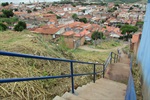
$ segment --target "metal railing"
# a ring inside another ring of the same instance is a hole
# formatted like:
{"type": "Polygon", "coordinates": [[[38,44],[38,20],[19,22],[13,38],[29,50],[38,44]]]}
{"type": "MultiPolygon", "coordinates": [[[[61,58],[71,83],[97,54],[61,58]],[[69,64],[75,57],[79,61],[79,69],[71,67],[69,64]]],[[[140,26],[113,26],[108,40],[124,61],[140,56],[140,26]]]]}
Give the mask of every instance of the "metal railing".
{"type": "Polygon", "coordinates": [[[136,94],[135,90],[133,77],[132,74],[132,66],[133,58],[131,55],[130,60],[130,73],[129,77],[128,84],[126,92],[125,100],[138,100],[136,98],[136,94]]]}
{"type": "Polygon", "coordinates": [[[104,64],[89,62],[85,62],[73,60],[69,60],[65,59],[55,58],[40,56],[35,55],[23,54],[11,52],[0,51],[0,55],[3,56],[19,57],[24,58],[30,58],[35,59],[48,60],[59,61],[66,62],[70,63],[70,73],[69,75],[53,76],[46,76],[36,77],[20,78],[12,78],[4,79],[0,79],[0,83],[4,83],[17,82],[29,81],[38,80],[49,79],[64,78],[69,77],[71,78],[71,82],[72,88],[71,86],[72,90],[72,93],[74,93],[74,77],[77,76],[92,75],[93,75],[93,81],[95,84],[96,76],[97,74],[102,73],[103,75],[103,79],[104,77],[105,71],[109,63],[110,64],[111,64],[113,59],[115,64],[119,59],[120,58],[118,54],[111,52],[108,57],[104,64]],[[93,73],[78,74],[74,74],[74,65],[73,65],[74,63],[87,64],[93,65],[93,73]],[[103,70],[101,71],[96,72],[96,67],[97,65],[101,65],[103,66],[103,70]]]}
{"type": "Polygon", "coordinates": [[[4,83],[17,82],[28,81],[39,80],[48,79],[63,78],[69,77],[71,78],[72,92],[73,94],[74,92],[74,77],[77,76],[92,75],[93,75],[93,81],[95,84],[96,76],[99,73],[103,73],[103,71],[96,72],[96,65],[100,65],[104,66],[103,64],[90,62],[85,62],[73,60],[62,59],[58,58],[53,58],[41,56],[32,55],[24,54],[17,53],[11,52],[0,51],[0,55],[5,56],[19,57],[24,58],[31,58],[35,59],[48,60],[59,61],[66,62],[70,63],[70,73],[69,75],[53,76],[46,76],[36,77],[20,78],[12,78],[4,79],[0,79],[0,83],[4,83]],[[78,74],[74,74],[74,68],[73,64],[75,63],[86,64],[93,65],[93,73],[78,74]]]}
{"type": "Polygon", "coordinates": [[[113,60],[114,63],[118,63],[116,62],[120,61],[120,55],[113,52],[110,52],[110,53],[104,64],[103,69],[103,79],[104,77],[105,71],[108,66],[108,65],[112,63],[113,60]]]}

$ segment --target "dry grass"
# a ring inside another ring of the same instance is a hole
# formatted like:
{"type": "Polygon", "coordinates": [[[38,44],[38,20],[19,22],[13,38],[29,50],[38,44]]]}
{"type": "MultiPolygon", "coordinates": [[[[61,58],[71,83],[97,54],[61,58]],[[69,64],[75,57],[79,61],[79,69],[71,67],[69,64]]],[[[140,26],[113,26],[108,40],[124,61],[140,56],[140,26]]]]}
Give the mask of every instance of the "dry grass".
{"type": "MultiPolygon", "coordinates": [[[[48,42],[47,42],[39,35],[33,34],[27,31],[24,31],[20,33],[18,32],[7,31],[5,32],[0,32],[0,50],[2,50],[16,52],[45,56],[61,58],[73,59],[78,60],[86,61],[99,62],[103,62],[99,60],[101,59],[105,59],[106,55],[108,55],[108,53],[91,52],[80,50],[65,51],[59,50],[55,44],[48,42]]],[[[70,91],[71,85],[70,81],[72,80],[70,78],[66,78],[64,79],[58,79],[42,80],[38,81],[20,82],[10,83],[0,84],[0,99],[5,100],[48,100],[52,99],[55,95],[60,95],[67,91],[70,91]]],[[[3,78],[11,78],[26,77],[45,76],[49,75],[53,76],[58,75],[70,74],[70,65],[69,63],[61,62],[50,61],[31,59],[8,57],[1,56],[0,61],[0,77],[3,78]]],[[[88,65],[74,64],[74,73],[92,72],[94,68],[90,65],[88,65]]],[[[83,76],[81,77],[75,77],[75,88],[90,81],[91,81],[92,77],[93,76],[83,76]]],[[[97,66],[97,71],[101,70],[102,66],[97,66]]]]}
{"type": "Polygon", "coordinates": [[[134,59],[132,70],[134,80],[135,88],[137,99],[138,100],[142,100],[143,99],[142,96],[142,78],[141,80],[142,77],[140,65],[139,67],[136,63],[136,59],[134,59]]]}

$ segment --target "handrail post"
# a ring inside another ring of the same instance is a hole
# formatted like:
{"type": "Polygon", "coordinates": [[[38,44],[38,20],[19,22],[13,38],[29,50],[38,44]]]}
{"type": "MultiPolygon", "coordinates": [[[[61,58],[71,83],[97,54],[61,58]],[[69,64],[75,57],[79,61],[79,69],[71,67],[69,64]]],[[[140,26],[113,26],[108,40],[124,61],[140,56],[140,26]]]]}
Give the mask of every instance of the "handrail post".
{"type": "Polygon", "coordinates": [[[111,53],[110,64],[112,63],[112,51],[111,53]]]}
{"type": "Polygon", "coordinates": [[[96,73],[95,69],[97,68],[95,68],[96,66],[94,63],[93,74],[93,81],[95,84],[96,77],[96,73]]]}
{"type": "Polygon", "coordinates": [[[71,75],[72,88],[72,93],[74,93],[74,81],[73,68],[73,62],[70,62],[71,75]]]}
{"type": "Polygon", "coordinates": [[[116,62],[118,62],[118,56],[117,54],[116,62]]]}
{"type": "Polygon", "coordinates": [[[103,77],[104,79],[105,71],[105,64],[103,64],[103,77]]]}
{"type": "Polygon", "coordinates": [[[114,54],[114,64],[116,61],[116,54],[114,54]]]}

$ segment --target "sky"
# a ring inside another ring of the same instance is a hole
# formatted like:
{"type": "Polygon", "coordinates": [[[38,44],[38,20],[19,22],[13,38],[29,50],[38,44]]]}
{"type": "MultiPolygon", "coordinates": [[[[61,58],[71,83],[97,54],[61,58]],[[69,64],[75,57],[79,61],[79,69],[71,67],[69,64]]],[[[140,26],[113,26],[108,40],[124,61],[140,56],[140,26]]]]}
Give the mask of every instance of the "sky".
{"type": "MultiPolygon", "coordinates": [[[[0,4],[2,2],[12,2],[14,3],[27,2],[28,4],[29,0],[0,0],[0,4]]],[[[59,0],[39,0],[39,2],[44,2],[42,1],[50,2],[57,1],[61,1],[59,0]]],[[[38,0],[30,0],[31,2],[36,1],[38,0]]]]}

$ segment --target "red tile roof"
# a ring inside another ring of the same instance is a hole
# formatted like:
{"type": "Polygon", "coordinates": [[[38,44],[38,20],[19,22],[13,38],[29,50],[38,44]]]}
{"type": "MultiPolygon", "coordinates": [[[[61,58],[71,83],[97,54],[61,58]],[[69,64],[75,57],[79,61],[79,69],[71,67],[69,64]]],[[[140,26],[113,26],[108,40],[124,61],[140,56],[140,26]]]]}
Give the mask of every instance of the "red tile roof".
{"type": "Polygon", "coordinates": [[[88,35],[88,31],[87,30],[83,30],[83,31],[74,35],[76,37],[82,37],[86,35],[87,33],[88,35]]]}
{"type": "Polygon", "coordinates": [[[59,28],[37,28],[31,32],[39,33],[47,35],[49,35],[52,34],[50,35],[54,34],[59,31],[59,28]]]}
{"type": "Polygon", "coordinates": [[[68,31],[62,34],[64,36],[71,36],[75,34],[74,31],[68,31]]]}

